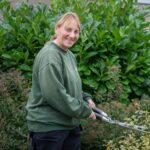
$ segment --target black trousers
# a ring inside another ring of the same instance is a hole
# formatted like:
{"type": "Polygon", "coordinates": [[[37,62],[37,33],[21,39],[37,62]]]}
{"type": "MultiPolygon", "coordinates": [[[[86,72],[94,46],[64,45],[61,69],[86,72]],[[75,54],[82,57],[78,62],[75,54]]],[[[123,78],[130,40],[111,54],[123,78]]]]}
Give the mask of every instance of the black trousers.
{"type": "Polygon", "coordinates": [[[76,127],[75,129],[71,130],[62,130],[58,131],[42,132],[30,132],[30,138],[32,142],[30,143],[32,143],[29,149],[30,150],[80,150],[80,127],[76,127]]]}

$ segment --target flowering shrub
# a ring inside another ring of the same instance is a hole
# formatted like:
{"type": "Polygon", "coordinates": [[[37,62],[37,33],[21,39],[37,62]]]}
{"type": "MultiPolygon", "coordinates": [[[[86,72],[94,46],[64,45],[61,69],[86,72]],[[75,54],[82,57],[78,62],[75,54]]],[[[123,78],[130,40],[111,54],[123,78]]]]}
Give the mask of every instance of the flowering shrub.
{"type": "MultiPolygon", "coordinates": [[[[149,150],[150,144],[150,134],[148,134],[140,132],[126,128],[121,127],[117,125],[114,125],[97,120],[93,121],[89,120],[83,120],[82,124],[83,124],[84,129],[82,135],[82,149],[85,150],[92,150],[90,149],[99,150],[149,150]]],[[[150,100],[144,100],[140,102],[135,100],[127,106],[120,103],[116,101],[108,103],[104,103],[97,106],[106,112],[113,119],[119,120],[124,122],[128,122],[130,124],[145,126],[150,128],[150,113],[149,109],[150,105],[150,100]]]]}
{"type": "MultiPolygon", "coordinates": [[[[108,142],[107,148],[114,150],[149,150],[150,148],[150,131],[149,129],[149,133],[145,133],[139,132],[139,133],[131,131],[129,132],[123,132],[125,133],[121,136],[119,137],[115,137],[118,139],[114,141],[112,140],[108,142]]],[[[144,111],[140,111],[135,112],[135,114],[130,117],[132,118],[128,118],[125,120],[132,124],[138,124],[142,126],[148,127],[150,130],[150,112],[144,111]]]]}

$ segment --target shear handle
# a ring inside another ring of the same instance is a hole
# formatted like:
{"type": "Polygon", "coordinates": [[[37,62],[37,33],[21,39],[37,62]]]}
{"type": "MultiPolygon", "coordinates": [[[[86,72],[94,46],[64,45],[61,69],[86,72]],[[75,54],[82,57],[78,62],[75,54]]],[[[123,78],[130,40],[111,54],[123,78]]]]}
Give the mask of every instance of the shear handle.
{"type": "Polygon", "coordinates": [[[98,108],[95,107],[91,109],[96,113],[106,117],[108,117],[108,116],[105,112],[98,108]]]}

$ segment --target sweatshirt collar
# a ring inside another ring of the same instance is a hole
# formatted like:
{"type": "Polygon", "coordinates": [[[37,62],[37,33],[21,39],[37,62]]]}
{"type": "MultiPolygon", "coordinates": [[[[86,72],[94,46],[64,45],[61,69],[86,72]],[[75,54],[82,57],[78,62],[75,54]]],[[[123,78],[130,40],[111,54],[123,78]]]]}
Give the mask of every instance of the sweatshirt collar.
{"type": "Polygon", "coordinates": [[[51,44],[52,44],[58,49],[64,53],[66,53],[70,50],[69,49],[65,50],[63,49],[55,43],[52,41],[51,40],[51,44]]]}

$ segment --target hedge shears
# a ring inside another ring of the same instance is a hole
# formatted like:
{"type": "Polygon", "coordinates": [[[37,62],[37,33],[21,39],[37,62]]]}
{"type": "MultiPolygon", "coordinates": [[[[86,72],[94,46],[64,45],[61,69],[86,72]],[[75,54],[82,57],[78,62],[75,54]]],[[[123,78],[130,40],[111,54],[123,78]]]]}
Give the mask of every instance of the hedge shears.
{"type": "Polygon", "coordinates": [[[133,125],[126,122],[123,122],[116,120],[111,119],[105,112],[98,108],[95,107],[91,109],[94,111],[94,112],[96,116],[96,119],[101,120],[102,120],[111,124],[115,124],[120,126],[126,128],[142,132],[146,133],[150,133],[150,129],[146,127],[137,125],[133,125]]]}

